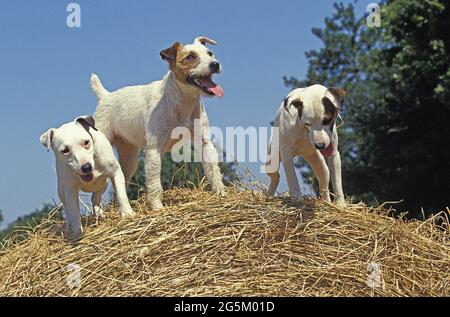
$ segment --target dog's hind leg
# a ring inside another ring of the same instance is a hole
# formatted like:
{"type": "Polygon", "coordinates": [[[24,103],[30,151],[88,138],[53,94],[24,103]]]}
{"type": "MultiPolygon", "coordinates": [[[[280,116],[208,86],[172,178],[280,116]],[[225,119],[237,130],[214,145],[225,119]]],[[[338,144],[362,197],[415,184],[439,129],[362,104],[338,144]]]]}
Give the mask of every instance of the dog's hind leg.
{"type": "Polygon", "coordinates": [[[117,139],[114,143],[119,156],[119,162],[125,178],[126,184],[128,185],[131,179],[134,175],[136,171],[138,165],[140,149],[126,141],[121,139],[117,139]]]}
{"type": "Polygon", "coordinates": [[[286,177],[291,198],[291,200],[296,201],[301,201],[302,196],[297,176],[295,171],[294,158],[290,149],[288,148],[280,148],[280,154],[281,160],[283,164],[286,177]]]}
{"type": "Polygon", "coordinates": [[[162,202],[163,190],[161,183],[161,173],[162,155],[162,151],[158,150],[151,146],[147,145],[148,146],[144,149],[145,159],[145,173],[147,193],[147,200],[153,210],[157,210],[163,208],[162,202]]]}
{"type": "Polygon", "coordinates": [[[272,149],[273,134],[272,136],[269,144],[268,153],[268,161],[265,166],[265,170],[266,174],[270,177],[271,180],[269,188],[267,192],[268,195],[273,196],[274,196],[276,190],[279,184],[280,178],[279,170],[280,166],[280,153],[277,147],[274,152],[272,149]],[[276,154],[272,153],[275,152],[276,154]]]}

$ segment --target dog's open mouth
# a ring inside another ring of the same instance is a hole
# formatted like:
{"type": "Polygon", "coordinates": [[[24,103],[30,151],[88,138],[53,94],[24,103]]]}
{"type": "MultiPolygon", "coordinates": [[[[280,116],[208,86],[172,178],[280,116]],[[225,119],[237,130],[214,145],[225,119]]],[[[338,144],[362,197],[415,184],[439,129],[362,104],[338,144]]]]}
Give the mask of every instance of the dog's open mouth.
{"type": "Polygon", "coordinates": [[[89,174],[83,175],[79,174],[80,178],[85,182],[88,183],[93,181],[94,177],[95,176],[91,173],[89,174]]]}
{"type": "Polygon", "coordinates": [[[329,146],[325,149],[320,151],[324,157],[331,157],[333,155],[334,151],[334,147],[332,142],[330,142],[329,146]]]}
{"type": "Polygon", "coordinates": [[[193,76],[189,76],[187,79],[188,82],[193,85],[197,87],[207,94],[212,96],[214,95],[219,97],[223,97],[224,96],[224,92],[221,86],[215,83],[212,79],[212,75],[208,75],[206,76],[201,77],[193,76]]]}

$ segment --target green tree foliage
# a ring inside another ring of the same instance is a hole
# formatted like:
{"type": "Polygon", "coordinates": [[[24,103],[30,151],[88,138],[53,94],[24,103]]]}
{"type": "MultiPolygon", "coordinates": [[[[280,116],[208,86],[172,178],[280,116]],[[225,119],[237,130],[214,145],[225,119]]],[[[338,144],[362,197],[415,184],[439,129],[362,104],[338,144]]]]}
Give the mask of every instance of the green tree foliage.
{"type": "MultiPolygon", "coordinates": [[[[170,152],[163,157],[161,171],[161,182],[164,189],[167,189],[173,187],[190,187],[198,185],[204,177],[204,174],[202,164],[197,162],[193,163],[183,163],[185,162],[175,163],[171,158],[170,152]]],[[[145,189],[145,182],[144,161],[143,156],[141,156],[136,173],[132,179],[128,191],[129,198],[135,201],[145,189]]],[[[218,163],[224,176],[225,183],[232,182],[236,179],[236,167],[235,163],[218,163]]]]}
{"type": "Polygon", "coordinates": [[[28,215],[17,218],[17,220],[10,224],[5,230],[0,232],[0,243],[7,237],[13,235],[14,241],[20,241],[26,238],[27,232],[29,229],[34,227],[41,223],[48,215],[49,212],[54,209],[54,206],[49,204],[45,204],[41,209],[36,209],[35,211],[28,215]]]}
{"type": "Polygon", "coordinates": [[[372,204],[378,201],[403,201],[399,209],[407,210],[416,215],[422,206],[427,211],[439,211],[449,205],[448,191],[450,176],[448,165],[450,158],[450,126],[448,122],[450,115],[450,38],[447,30],[450,17],[450,4],[443,0],[392,0],[382,2],[382,28],[367,28],[365,17],[356,17],[353,5],[335,4],[335,12],[332,17],[326,19],[324,28],[313,29],[313,34],[323,42],[323,48],[317,51],[310,51],[305,54],[310,64],[305,81],[285,77],[286,85],[293,88],[319,83],[329,86],[343,86],[348,92],[344,114],[346,125],[340,130],[343,159],[344,190],[349,193],[372,204]]]}

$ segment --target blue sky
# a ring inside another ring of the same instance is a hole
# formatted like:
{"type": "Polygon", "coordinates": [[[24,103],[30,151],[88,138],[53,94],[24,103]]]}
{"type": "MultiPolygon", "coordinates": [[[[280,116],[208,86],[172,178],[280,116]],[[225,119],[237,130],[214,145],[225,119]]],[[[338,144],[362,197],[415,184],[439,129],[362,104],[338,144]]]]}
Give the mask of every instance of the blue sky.
{"type": "MultiPolygon", "coordinates": [[[[39,135],[48,129],[72,120],[78,115],[94,113],[96,101],[88,85],[91,71],[99,74],[105,86],[111,90],[129,85],[147,83],[161,78],[167,71],[167,65],[159,58],[159,51],[178,41],[189,43],[198,35],[212,37],[221,44],[213,49],[225,68],[223,74],[216,78],[225,91],[225,99],[205,99],[207,111],[212,125],[224,128],[228,126],[268,126],[288,89],[283,85],[282,76],[287,75],[303,77],[308,64],[303,52],[320,47],[320,42],[311,34],[311,28],[323,26],[324,18],[333,12],[333,0],[293,1],[167,1],[115,0],[77,1],[81,7],[81,28],[69,29],[66,25],[66,7],[71,1],[32,0],[2,1],[0,13],[0,165],[3,169],[0,178],[0,207],[8,223],[40,206],[45,202],[59,201],[57,196],[53,154],[46,152],[39,142],[39,135]]],[[[358,15],[363,15],[368,1],[359,1],[356,6],[358,15]]]]}

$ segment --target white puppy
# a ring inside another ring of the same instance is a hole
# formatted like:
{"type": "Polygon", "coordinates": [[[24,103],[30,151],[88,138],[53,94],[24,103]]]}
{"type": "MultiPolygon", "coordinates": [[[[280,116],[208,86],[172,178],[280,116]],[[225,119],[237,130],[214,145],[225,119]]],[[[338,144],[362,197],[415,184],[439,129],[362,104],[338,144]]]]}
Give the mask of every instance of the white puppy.
{"type": "MultiPolygon", "coordinates": [[[[309,87],[293,90],[285,99],[278,111],[275,120],[275,127],[279,127],[279,153],[269,153],[270,157],[269,162],[280,162],[272,155],[278,155],[284,167],[288,184],[290,195],[293,200],[298,200],[302,197],[293,160],[295,156],[301,156],[308,162],[319,182],[320,194],[323,199],[330,201],[329,184],[331,174],[333,190],[336,196],[336,202],[340,204],[344,203],[341,175],[341,161],[338,149],[338,137],[336,125],[336,119],[343,104],[345,95],[345,90],[337,88],[329,88],[319,85],[314,85],[309,87]],[[326,162],[325,157],[328,163],[328,168],[326,162]]],[[[278,172],[279,164],[268,174],[272,180],[268,192],[273,196],[279,183],[280,176],[278,172]]]]}
{"type": "Polygon", "coordinates": [[[120,213],[124,216],[133,216],[133,211],[129,203],[126,193],[125,180],[119,164],[115,156],[111,145],[104,135],[96,129],[93,117],[78,117],[74,122],[67,123],[56,129],[50,129],[40,137],[40,141],[45,147],[54,151],[56,162],[56,169],[58,180],[58,193],[64,207],[66,222],[75,239],[82,234],[79,200],[79,191],[92,192],[92,203],[94,211],[97,215],[102,214],[102,195],[107,188],[107,178],[111,179],[115,187],[120,213]]]}
{"type": "Polygon", "coordinates": [[[199,136],[194,136],[194,119],[201,119],[201,136],[202,142],[201,155],[205,174],[214,192],[223,192],[224,187],[218,161],[218,154],[210,139],[208,118],[201,102],[201,96],[223,96],[223,89],[212,81],[212,75],[221,71],[221,66],[210,49],[205,44],[216,45],[215,41],[200,36],[191,45],[184,45],[176,42],[171,47],[160,52],[161,58],[168,62],[170,70],[162,80],[145,85],[128,87],[112,92],[107,91],[102,85],[99,79],[94,73],[91,77],[91,86],[99,101],[95,116],[98,129],[104,133],[109,140],[117,149],[119,156],[119,160],[128,183],[136,171],[139,153],[143,148],[145,156],[145,170],[148,201],[153,209],[162,208],[161,163],[162,155],[171,150],[178,140],[171,139],[171,134],[174,128],[181,127],[186,127],[190,129],[192,138],[199,136]]]}

